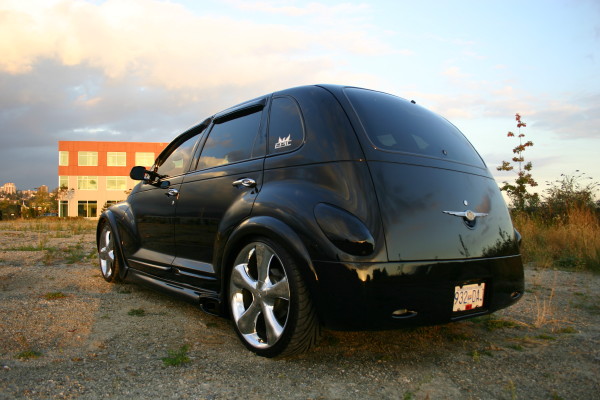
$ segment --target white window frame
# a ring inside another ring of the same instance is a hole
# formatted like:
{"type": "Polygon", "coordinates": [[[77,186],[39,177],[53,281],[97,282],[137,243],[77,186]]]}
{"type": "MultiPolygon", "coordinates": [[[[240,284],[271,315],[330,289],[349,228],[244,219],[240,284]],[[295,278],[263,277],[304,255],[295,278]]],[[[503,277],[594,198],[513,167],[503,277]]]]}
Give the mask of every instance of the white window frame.
{"type": "Polygon", "coordinates": [[[78,154],[78,166],[98,166],[98,152],[88,151],[79,151],[78,154]]]}
{"type": "Polygon", "coordinates": [[[127,177],[123,176],[107,176],[106,179],[106,190],[127,190],[127,177]],[[118,186],[120,187],[115,187],[118,186]]]}
{"type": "Polygon", "coordinates": [[[63,186],[64,187],[68,188],[69,182],[68,176],[61,176],[57,177],[59,178],[58,186],[60,190],[63,186]]]}
{"type": "Polygon", "coordinates": [[[98,212],[97,201],[95,200],[79,200],[78,203],[78,208],[77,215],[82,217],[93,218],[97,217],[98,216],[98,212]],[[82,206],[80,205],[85,205],[86,215],[79,215],[79,206],[82,206]],[[95,205],[95,215],[90,215],[90,209],[92,205],[95,205]]]}
{"type": "Polygon", "coordinates": [[[136,152],[135,155],[135,165],[138,166],[150,167],[154,164],[155,158],[155,153],[153,152],[136,152]]]}
{"type": "Polygon", "coordinates": [[[96,176],[78,176],[77,179],[77,186],[78,190],[98,190],[98,177],[96,176]]]}
{"type": "Polygon", "coordinates": [[[59,151],[59,166],[69,166],[69,152],[67,151],[59,151]]]}
{"type": "Polygon", "coordinates": [[[107,152],[107,166],[126,166],[127,153],[125,152],[107,152]]]}

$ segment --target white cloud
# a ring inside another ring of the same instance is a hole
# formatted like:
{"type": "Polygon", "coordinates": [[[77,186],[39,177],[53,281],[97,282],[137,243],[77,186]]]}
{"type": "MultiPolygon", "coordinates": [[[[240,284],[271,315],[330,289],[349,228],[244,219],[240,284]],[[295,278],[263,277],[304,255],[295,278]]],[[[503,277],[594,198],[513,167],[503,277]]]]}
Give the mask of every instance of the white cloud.
{"type": "Polygon", "coordinates": [[[546,100],[540,108],[536,110],[532,117],[535,121],[535,126],[553,131],[557,135],[559,139],[600,139],[600,94],[594,94],[592,95],[578,96],[570,95],[560,99],[552,99],[546,100]]]}
{"type": "Polygon", "coordinates": [[[349,3],[342,3],[331,5],[318,2],[270,1],[253,1],[231,0],[226,0],[227,3],[243,10],[263,12],[284,15],[294,17],[304,17],[306,16],[315,18],[332,20],[333,18],[340,19],[340,17],[349,17],[356,18],[370,9],[370,5],[366,3],[355,4],[349,3]]]}
{"type": "MultiPolygon", "coordinates": [[[[152,0],[108,0],[99,4],[70,0],[58,2],[33,1],[24,6],[19,1],[5,3],[1,16],[0,33],[0,70],[15,74],[29,73],[40,59],[56,59],[68,66],[85,64],[100,69],[112,80],[129,75],[136,76],[142,84],[174,88],[195,87],[210,88],[224,85],[243,86],[275,83],[284,85],[310,83],[325,70],[337,69],[341,64],[335,56],[344,53],[364,56],[386,53],[410,54],[408,50],[391,48],[365,30],[355,26],[351,29],[346,25],[322,26],[308,31],[299,27],[260,23],[223,16],[197,15],[177,4],[152,0]]],[[[273,12],[320,16],[337,14],[356,15],[369,6],[344,4],[333,6],[312,3],[298,8],[274,7],[266,3],[240,3],[257,10],[273,8],[273,12]]]]}

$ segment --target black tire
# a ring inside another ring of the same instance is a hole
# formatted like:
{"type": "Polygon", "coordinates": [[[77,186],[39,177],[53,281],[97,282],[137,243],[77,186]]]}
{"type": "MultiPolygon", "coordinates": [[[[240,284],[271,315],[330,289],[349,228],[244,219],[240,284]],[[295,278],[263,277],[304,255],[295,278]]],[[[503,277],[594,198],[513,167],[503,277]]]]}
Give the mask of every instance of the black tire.
{"type": "Polygon", "coordinates": [[[320,335],[320,325],[307,288],[294,259],[283,247],[266,238],[255,238],[240,250],[230,271],[229,279],[228,303],[235,330],[244,345],[259,356],[268,357],[285,357],[304,352],[316,344],[320,335]]]}
{"type": "Polygon", "coordinates": [[[102,228],[101,233],[98,239],[98,252],[100,269],[103,277],[107,282],[121,282],[120,272],[121,268],[117,253],[117,247],[118,245],[115,241],[115,237],[109,223],[105,222],[102,228]]]}

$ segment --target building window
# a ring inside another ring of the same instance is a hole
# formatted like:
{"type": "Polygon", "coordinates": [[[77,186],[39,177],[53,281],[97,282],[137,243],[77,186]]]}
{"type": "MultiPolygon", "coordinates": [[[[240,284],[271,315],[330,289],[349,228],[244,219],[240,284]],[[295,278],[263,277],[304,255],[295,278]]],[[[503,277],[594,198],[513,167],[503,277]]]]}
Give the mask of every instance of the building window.
{"type": "Polygon", "coordinates": [[[106,179],[106,189],[109,190],[126,190],[127,188],[127,178],[124,176],[107,176],[106,179]]]}
{"type": "Polygon", "coordinates": [[[98,188],[97,180],[97,176],[78,176],[78,181],[77,188],[80,190],[97,190],[98,188]]]}
{"type": "Polygon", "coordinates": [[[59,200],[59,217],[68,217],[68,201],[59,200]]]}
{"type": "Polygon", "coordinates": [[[59,176],[59,189],[64,188],[68,188],[68,176],[59,176]]]}
{"type": "Polygon", "coordinates": [[[97,201],[78,201],[78,216],[81,217],[97,217],[97,201]]]}
{"type": "Polygon", "coordinates": [[[59,166],[68,166],[69,164],[69,152],[67,151],[59,151],[59,166]]]}
{"type": "Polygon", "coordinates": [[[97,166],[98,164],[98,153],[96,152],[85,151],[81,151],[79,152],[78,153],[78,165],[81,166],[97,166]]]}
{"type": "Polygon", "coordinates": [[[107,166],[126,166],[126,152],[107,152],[107,166]]]}
{"type": "Polygon", "coordinates": [[[136,152],[135,155],[135,165],[138,166],[143,166],[147,168],[151,167],[154,163],[155,159],[154,153],[152,152],[136,152]]]}

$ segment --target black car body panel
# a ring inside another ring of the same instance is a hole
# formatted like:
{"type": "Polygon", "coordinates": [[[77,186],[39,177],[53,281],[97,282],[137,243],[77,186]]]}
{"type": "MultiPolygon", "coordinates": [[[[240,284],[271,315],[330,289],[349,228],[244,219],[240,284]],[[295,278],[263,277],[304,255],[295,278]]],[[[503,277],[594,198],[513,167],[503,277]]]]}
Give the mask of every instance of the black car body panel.
{"type": "Polygon", "coordinates": [[[309,291],[321,324],[338,329],[375,329],[447,322],[494,311],[516,302],[524,290],[522,264],[518,247],[518,237],[496,183],[478,154],[459,131],[442,118],[406,100],[369,90],[327,85],[292,88],[264,96],[223,111],[182,135],[158,157],[154,170],[132,192],[126,202],[113,206],[101,216],[99,227],[108,222],[118,238],[118,256],[123,268],[122,275],[202,304],[207,311],[226,314],[228,284],[235,257],[255,237],[269,238],[292,256],[309,291]],[[485,283],[485,299],[475,309],[453,312],[455,289],[465,285],[485,283]],[[381,106],[385,112],[368,111],[381,106]],[[215,144],[212,136],[225,138],[215,144]],[[414,121],[402,127],[402,120],[414,121]]]}

